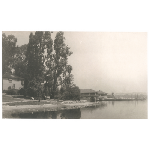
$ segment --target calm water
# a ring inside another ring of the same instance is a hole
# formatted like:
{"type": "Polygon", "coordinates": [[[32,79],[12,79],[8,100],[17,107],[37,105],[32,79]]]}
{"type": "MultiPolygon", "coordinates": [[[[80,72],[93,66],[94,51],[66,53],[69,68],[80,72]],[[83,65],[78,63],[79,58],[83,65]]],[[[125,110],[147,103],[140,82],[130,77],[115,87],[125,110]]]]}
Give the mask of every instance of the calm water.
{"type": "Polygon", "coordinates": [[[147,100],[143,100],[145,101],[110,101],[100,102],[100,105],[96,106],[89,107],[78,109],[63,110],[53,111],[42,112],[28,113],[12,114],[12,117],[15,118],[28,118],[47,119],[144,119],[148,118],[147,113],[148,115],[147,108],[147,100]]]}

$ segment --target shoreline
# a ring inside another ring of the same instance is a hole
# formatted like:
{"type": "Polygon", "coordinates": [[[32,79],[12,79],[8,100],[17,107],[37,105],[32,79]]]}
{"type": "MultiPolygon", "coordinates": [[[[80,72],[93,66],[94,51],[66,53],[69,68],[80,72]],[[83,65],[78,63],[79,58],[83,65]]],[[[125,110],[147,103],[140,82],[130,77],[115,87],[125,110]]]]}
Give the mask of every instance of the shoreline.
{"type": "Polygon", "coordinates": [[[38,100],[32,100],[20,98],[13,98],[10,96],[8,96],[4,95],[6,96],[1,98],[4,98],[2,104],[2,118],[4,118],[8,119],[13,117],[11,115],[16,113],[31,113],[38,112],[55,111],[64,110],[73,109],[77,109],[89,107],[96,106],[104,105],[106,101],[138,101],[134,99],[122,100],[113,100],[111,99],[107,100],[103,100],[95,102],[89,102],[85,100],[77,101],[72,101],[70,100],[61,102],[56,100],[52,100],[46,99],[48,100],[41,100],[39,103],[38,100]],[[13,99],[10,99],[11,98],[13,99]]]}
{"type": "Polygon", "coordinates": [[[53,101],[47,100],[41,100],[41,102],[39,102],[36,100],[32,101],[30,100],[26,100],[18,99],[17,102],[14,98],[14,101],[10,102],[2,102],[2,116],[3,120],[4,118],[8,119],[13,117],[11,115],[16,113],[31,113],[43,111],[43,112],[48,111],[69,110],[67,109],[79,109],[81,108],[93,106],[100,105],[100,103],[90,102],[81,102],[65,103],[53,101]],[[30,103],[32,104],[27,104],[30,103]]]}

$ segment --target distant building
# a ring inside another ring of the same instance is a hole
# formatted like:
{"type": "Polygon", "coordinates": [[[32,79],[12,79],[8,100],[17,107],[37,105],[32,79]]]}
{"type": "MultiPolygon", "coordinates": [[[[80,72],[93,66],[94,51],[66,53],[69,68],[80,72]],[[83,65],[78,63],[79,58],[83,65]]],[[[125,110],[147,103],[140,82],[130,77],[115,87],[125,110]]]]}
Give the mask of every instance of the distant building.
{"type": "Polygon", "coordinates": [[[107,95],[107,99],[114,99],[116,97],[112,94],[108,94],[110,95],[107,95]]]}
{"type": "Polygon", "coordinates": [[[3,90],[14,89],[19,89],[24,88],[24,79],[11,74],[7,73],[3,75],[2,78],[2,88],[3,90]]]}
{"type": "Polygon", "coordinates": [[[82,97],[86,97],[87,98],[93,96],[97,95],[96,94],[96,91],[95,91],[91,89],[80,89],[80,96],[82,97]]]}
{"type": "Polygon", "coordinates": [[[106,98],[107,97],[107,93],[104,92],[99,90],[100,91],[96,91],[91,89],[80,89],[80,95],[81,99],[85,99],[90,100],[92,96],[95,100],[99,100],[101,98],[106,98]]]}

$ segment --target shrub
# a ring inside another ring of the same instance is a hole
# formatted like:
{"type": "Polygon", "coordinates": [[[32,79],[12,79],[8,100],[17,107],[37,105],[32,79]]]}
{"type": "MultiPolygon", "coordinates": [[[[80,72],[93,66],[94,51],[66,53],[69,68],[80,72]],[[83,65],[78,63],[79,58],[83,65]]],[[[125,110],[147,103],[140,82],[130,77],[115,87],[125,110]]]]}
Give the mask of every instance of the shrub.
{"type": "Polygon", "coordinates": [[[21,95],[24,95],[25,94],[25,90],[22,88],[17,92],[21,95]]]}
{"type": "Polygon", "coordinates": [[[79,87],[78,87],[74,85],[72,87],[62,88],[60,90],[59,99],[64,100],[80,100],[80,92],[79,87]]]}
{"type": "Polygon", "coordinates": [[[37,97],[37,95],[36,91],[30,88],[29,87],[26,91],[26,95],[30,97],[37,97]]]}
{"type": "Polygon", "coordinates": [[[8,95],[18,95],[18,90],[16,89],[9,89],[11,90],[7,90],[6,93],[8,95]]]}
{"type": "Polygon", "coordinates": [[[11,86],[10,87],[9,85],[8,90],[11,90],[11,86]]]}
{"type": "Polygon", "coordinates": [[[30,97],[34,97],[35,100],[38,100],[39,98],[45,100],[46,99],[45,94],[45,93],[41,91],[40,94],[37,90],[30,88],[26,89],[27,90],[22,89],[22,92],[24,92],[24,96],[27,97],[25,96],[30,97]]]}
{"type": "Polygon", "coordinates": [[[6,90],[3,90],[2,93],[6,93],[6,90]]]}

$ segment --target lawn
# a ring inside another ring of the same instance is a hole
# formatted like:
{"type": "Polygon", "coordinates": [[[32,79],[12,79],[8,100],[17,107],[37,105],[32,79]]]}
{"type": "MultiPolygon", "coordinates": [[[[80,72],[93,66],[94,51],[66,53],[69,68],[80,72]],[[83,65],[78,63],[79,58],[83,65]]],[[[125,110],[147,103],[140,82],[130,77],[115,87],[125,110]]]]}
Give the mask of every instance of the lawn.
{"type": "Polygon", "coordinates": [[[41,102],[37,101],[24,101],[26,102],[23,101],[19,102],[21,101],[17,102],[13,102],[5,104],[4,105],[14,106],[23,105],[38,105],[51,104],[50,100],[49,102],[45,101],[39,101],[41,102]]]}
{"type": "Polygon", "coordinates": [[[14,98],[10,95],[2,95],[2,102],[10,102],[19,101],[23,101],[25,99],[21,98],[14,98]]]}
{"type": "Polygon", "coordinates": [[[58,103],[55,101],[45,100],[41,100],[40,102],[37,100],[24,99],[22,96],[15,96],[7,95],[3,95],[2,98],[2,102],[4,102],[3,105],[15,106],[18,105],[38,105],[51,104],[58,103]],[[16,98],[19,97],[21,98],[16,98]]]}

